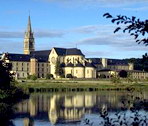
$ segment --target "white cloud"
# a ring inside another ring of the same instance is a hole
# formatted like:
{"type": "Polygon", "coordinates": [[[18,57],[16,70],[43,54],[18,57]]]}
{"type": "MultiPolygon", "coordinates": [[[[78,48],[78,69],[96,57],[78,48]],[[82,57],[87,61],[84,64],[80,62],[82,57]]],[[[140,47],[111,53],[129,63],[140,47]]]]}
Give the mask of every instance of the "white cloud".
{"type": "Polygon", "coordinates": [[[148,6],[143,7],[133,8],[123,8],[123,10],[130,11],[147,11],[148,10],[148,6]]]}
{"type": "Polygon", "coordinates": [[[96,51],[98,50],[94,51],[84,50],[83,52],[86,56],[87,57],[93,57],[97,58],[101,57],[105,57],[109,56],[113,54],[113,52],[110,52],[106,50],[102,51],[96,51]]]}
{"type": "Polygon", "coordinates": [[[88,26],[83,26],[71,29],[70,31],[78,33],[89,34],[89,33],[93,33],[99,30],[99,26],[97,25],[86,25],[88,26]]]}
{"type": "MultiPolygon", "coordinates": [[[[96,56],[97,53],[101,56],[106,56],[106,57],[110,55],[113,56],[117,53],[114,52],[135,52],[135,55],[137,51],[140,52],[147,52],[147,48],[143,45],[138,45],[132,37],[127,34],[120,32],[116,34],[112,33],[116,27],[116,26],[112,24],[110,25],[92,25],[82,26],[71,29],[63,29],[57,30],[53,29],[48,30],[42,29],[36,29],[35,32],[36,45],[37,49],[46,49],[44,48],[49,49],[48,47],[52,48],[56,44],[57,46],[64,47],[74,47],[74,45],[78,45],[78,47],[85,47],[83,51],[86,56],[96,56]],[[47,45],[48,38],[60,38],[60,40],[55,39],[54,42],[50,43],[47,47],[43,46],[42,48],[42,45],[47,45]],[[105,47],[112,50],[110,54],[106,49],[104,51],[101,49],[105,47]],[[42,43],[39,38],[47,38],[45,42],[45,44],[42,43]],[[70,39],[70,42],[69,39],[69,35],[75,36],[75,40],[70,39]],[[102,50],[98,51],[97,48],[102,50]],[[61,38],[59,37],[64,37],[65,38],[61,38]],[[78,35],[79,37],[76,36],[78,35]],[[85,48],[88,47],[90,48],[85,48]]],[[[20,31],[21,32],[2,32],[1,30],[0,34],[0,38],[6,39],[4,40],[0,40],[0,52],[3,51],[7,50],[11,52],[22,52],[23,48],[23,44],[22,44],[24,36],[24,32],[20,31]],[[18,45],[17,50],[16,47],[11,49],[10,47],[15,47],[12,45],[18,45]],[[19,42],[21,38],[22,42],[19,42]],[[14,41],[9,41],[12,40],[14,41]]]]}
{"type": "Polygon", "coordinates": [[[11,40],[1,39],[0,39],[0,46],[1,44],[0,49],[0,53],[7,52],[15,53],[19,53],[23,51],[23,46],[22,42],[18,41],[11,40]]]}
{"type": "MultiPolygon", "coordinates": [[[[58,31],[54,30],[56,31],[52,30],[51,31],[49,30],[38,30],[36,31],[35,29],[35,38],[54,38],[61,37],[65,34],[61,31],[58,31]]],[[[0,31],[0,38],[24,38],[24,34],[26,34],[22,31],[0,31]]]]}
{"type": "Polygon", "coordinates": [[[85,46],[89,45],[90,47],[90,45],[95,47],[96,46],[100,46],[100,49],[102,45],[103,46],[108,47],[114,49],[114,51],[118,49],[122,50],[123,51],[147,51],[147,47],[141,44],[142,45],[138,45],[135,41],[134,38],[130,37],[129,35],[125,35],[117,34],[118,35],[112,34],[113,35],[109,34],[107,35],[106,33],[106,37],[98,36],[90,37],[79,40],[76,43],[79,45],[87,45],[85,46]]]}

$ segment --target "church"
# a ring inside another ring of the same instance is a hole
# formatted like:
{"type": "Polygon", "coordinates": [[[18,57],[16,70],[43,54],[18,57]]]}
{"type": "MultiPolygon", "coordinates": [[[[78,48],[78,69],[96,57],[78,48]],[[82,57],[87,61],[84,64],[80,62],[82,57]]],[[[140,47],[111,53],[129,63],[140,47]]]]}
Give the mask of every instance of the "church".
{"type": "MultiPolygon", "coordinates": [[[[53,47],[52,49],[48,50],[42,50],[36,51],[35,48],[35,44],[34,35],[32,31],[30,15],[28,19],[27,31],[25,32],[24,43],[24,54],[18,54],[8,53],[8,59],[11,64],[12,62],[12,71],[16,73],[16,75],[15,73],[16,78],[26,78],[30,75],[35,75],[39,78],[45,78],[47,74],[51,74],[55,78],[60,78],[62,74],[63,79],[64,78],[68,77],[79,78],[97,78],[103,74],[108,79],[111,75],[116,73],[122,70],[124,70],[132,72],[134,68],[132,63],[129,63],[125,60],[116,59],[96,58],[85,58],[85,56],[80,49],[76,48],[63,48],[53,47]],[[58,73],[56,69],[61,69],[59,70],[63,72],[58,73]]],[[[135,76],[137,75],[136,73],[135,76]]]]}

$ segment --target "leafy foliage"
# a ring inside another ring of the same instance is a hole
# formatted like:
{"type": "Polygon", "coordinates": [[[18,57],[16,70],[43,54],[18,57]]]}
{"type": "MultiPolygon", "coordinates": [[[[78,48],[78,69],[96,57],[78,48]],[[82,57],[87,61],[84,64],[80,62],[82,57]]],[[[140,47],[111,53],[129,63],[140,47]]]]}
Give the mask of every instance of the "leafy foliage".
{"type": "Polygon", "coordinates": [[[137,70],[142,70],[143,72],[143,70],[148,72],[148,54],[146,53],[141,57],[143,58],[136,58],[126,59],[127,61],[133,63],[134,65],[134,69],[137,70]]]}
{"type": "Polygon", "coordinates": [[[37,77],[34,73],[33,75],[29,75],[28,78],[28,79],[35,80],[33,81],[37,80],[37,77]]]}
{"type": "Polygon", "coordinates": [[[11,86],[12,83],[11,82],[13,81],[13,77],[11,76],[14,75],[10,73],[11,67],[12,69],[12,64],[8,63],[4,61],[0,60],[0,89],[4,90],[7,89],[11,88],[12,84],[11,86]]]}
{"type": "Polygon", "coordinates": [[[46,79],[53,79],[53,75],[48,73],[46,76],[46,79]]]}
{"type": "Polygon", "coordinates": [[[64,75],[64,72],[59,61],[57,60],[55,68],[55,74],[61,77],[62,76],[64,75]]]}
{"type": "MultiPolygon", "coordinates": [[[[138,17],[138,20],[137,18],[133,16],[130,18],[126,16],[122,15],[118,15],[115,17],[114,17],[110,14],[109,13],[105,13],[103,16],[107,18],[110,18],[112,23],[116,23],[117,25],[122,24],[126,25],[125,26],[125,28],[123,30],[124,34],[127,30],[128,33],[130,33],[130,35],[135,37],[135,39],[138,44],[142,43],[146,45],[147,47],[148,45],[148,35],[147,37],[148,33],[148,20],[141,21],[138,17]],[[146,36],[144,37],[141,36],[146,36]]],[[[114,33],[119,32],[117,31],[121,30],[121,27],[117,27],[114,31],[114,33]]]]}
{"type": "Polygon", "coordinates": [[[13,116],[14,110],[13,105],[19,101],[23,98],[27,98],[28,96],[25,94],[24,94],[23,90],[15,86],[15,82],[13,78],[13,73],[11,72],[12,64],[8,62],[7,63],[8,55],[6,54],[5,53],[1,59],[0,57],[0,124],[3,126],[14,126],[14,125],[11,119],[12,119],[12,114],[13,116]]]}
{"type": "Polygon", "coordinates": [[[66,78],[73,78],[72,74],[68,74],[67,73],[66,78]]]}
{"type": "Polygon", "coordinates": [[[126,78],[128,74],[127,75],[127,71],[123,70],[122,69],[119,73],[119,76],[123,78],[126,78]]]}
{"type": "Polygon", "coordinates": [[[111,78],[111,82],[115,84],[117,84],[121,83],[120,77],[116,76],[112,76],[111,78]]]}

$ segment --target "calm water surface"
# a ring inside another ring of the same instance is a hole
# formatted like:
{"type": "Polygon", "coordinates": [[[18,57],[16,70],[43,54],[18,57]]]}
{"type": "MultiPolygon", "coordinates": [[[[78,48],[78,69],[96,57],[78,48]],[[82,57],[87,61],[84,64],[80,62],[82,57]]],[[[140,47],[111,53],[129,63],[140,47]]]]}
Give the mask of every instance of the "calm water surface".
{"type": "MultiPolygon", "coordinates": [[[[102,120],[99,116],[100,110],[101,112],[102,107],[105,107],[108,111],[109,115],[114,113],[119,112],[126,108],[128,113],[131,114],[128,110],[134,106],[135,102],[138,102],[139,99],[145,100],[148,100],[148,92],[131,92],[133,93],[126,91],[99,91],[97,92],[83,92],[61,93],[41,93],[31,94],[29,99],[25,100],[21,102],[16,105],[15,118],[13,122],[15,126],[29,126],[29,122],[32,126],[50,126],[54,125],[59,126],[80,126],[84,125],[84,119],[87,118],[94,122],[92,125],[94,126],[97,125],[97,121],[102,120]]],[[[145,114],[148,115],[147,111],[143,110],[140,110],[140,112],[145,114]]]]}

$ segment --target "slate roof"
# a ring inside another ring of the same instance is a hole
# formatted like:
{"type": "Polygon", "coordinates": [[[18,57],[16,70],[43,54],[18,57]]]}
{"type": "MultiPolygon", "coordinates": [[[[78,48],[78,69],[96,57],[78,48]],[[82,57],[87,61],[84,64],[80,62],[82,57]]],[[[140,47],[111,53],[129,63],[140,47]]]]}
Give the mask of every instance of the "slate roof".
{"type": "Polygon", "coordinates": [[[81,51],[80,49],[74,48],[69,48],[71,49],[66,49],[66,55],[80,55],[84,56],[84,55],[81,51]]]}
{"type": "Polygon", "coordinates": [[[126,60],[114,59],[107,59],[107,64],[110,65],[128,65],[128,62],[126,60]]]}
{"type": "Polygon", "coordinates": [[[91,67],[96,68],[96,66],[92,63],[87,62],[85,65],[87,67],[91,67]]]}
{"type": "Polygon", "coordinates": [[[112,70],[110,69],[100,69],[102,70],[98,70],[98,72],[107,72],[112,70]]]}
{"type": "Polygon", "coordinates": [[[61,67],[65,67],[65,63],[61,63],[60,66],[61,67]]]}
{"type": "Polygon", "coordinates": [[[81,63],[78,63],[78,65],[77,63],[75,67],[84,67],[81,63]]]}
{"type": "Polygon", "coordinates": [[[30,55],[20,54],[18,54],[8,53],[8,59],[11,61],[24,61],[29,62],[31,57],[30,55]]]}
{"type": "Polygon", "coordinates": [[[58,48],[54,47],[55,50],[57,54],[61,56],[70,55],[80,55],[84,56],[84,55],[81,51],[80,49],[74,48],[64,49],[66,48],[58,48]]]}
{"type": "Polygon", "coordinates": [[[39,62],[48,62],[48,57],[46,56],[34,56],[34,59],[35,57],[38,61],[39,62]]]}
{"type": "Polygon", "coordinates": [[[57,54],[61,56],[65,56],[66,52],[66,49],[64,48],[56,48],[54,47],[55,50],[57,54]]]}
{"type": "Polygon", "coordinates": [[[48,57],[46,56],[32,55],[21,54],[17,54],[9,53],[8,55],[8,59],[11,61],[15,61],[26,62],[30,62],[30,58],[35,58],[39,61],[37,62],[48,62],[48,57]]]}
{"type": "Polygon", "coordinates": [[[51,51],[52,50],[41,50],[39,51],[35,51],[31,52],[31,55],[42,56],[47,56],[48,57],[51,51]]]}
{"type": "Polygon", "coordinates": [[[65,66],[68,67],[74,67],[74,64],[70,63],[69,63],[65,66]]]}
{"type": "Polygon", "coordinates": [[[101,59],[102,58],[87,58],[87,60],[91,60],[93,64],[97,65],[98,64],[102,64],[101,59]]]}

